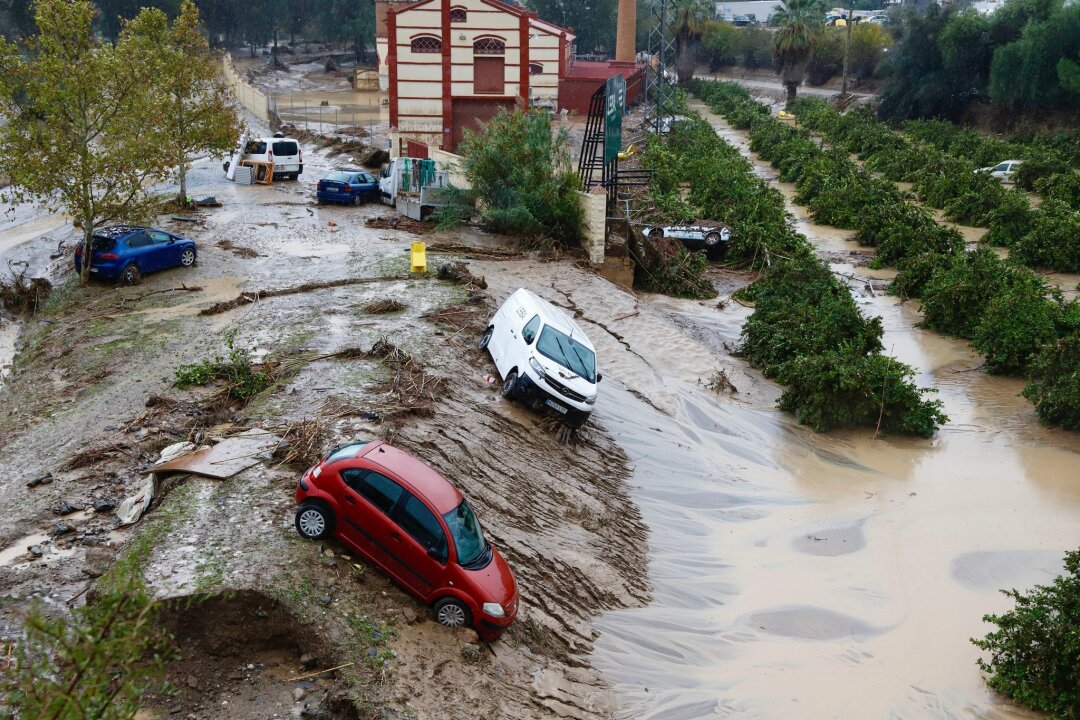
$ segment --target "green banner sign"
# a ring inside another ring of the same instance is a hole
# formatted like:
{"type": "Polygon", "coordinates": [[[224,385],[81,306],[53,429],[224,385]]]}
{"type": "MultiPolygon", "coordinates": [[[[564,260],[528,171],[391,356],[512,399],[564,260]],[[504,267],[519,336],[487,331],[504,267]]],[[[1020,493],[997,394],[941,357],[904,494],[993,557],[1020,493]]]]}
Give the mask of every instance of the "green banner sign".
{"type": "Polygon", "coordinates": [[[622,123],[626,98],[626,84],[624,76],[620,74],[609,78],[605,85],[605,123],[604,164],[606,165],[614,161],[621,150],[622,142],[622,123]]]}

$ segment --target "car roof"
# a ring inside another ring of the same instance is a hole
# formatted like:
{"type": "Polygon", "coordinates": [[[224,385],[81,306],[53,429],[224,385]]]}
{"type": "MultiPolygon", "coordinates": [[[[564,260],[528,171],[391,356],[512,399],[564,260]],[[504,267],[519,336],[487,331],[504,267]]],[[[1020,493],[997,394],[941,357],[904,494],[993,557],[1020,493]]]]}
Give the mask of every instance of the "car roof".
{"type": "Polygon", "coordinates": [[[540,316],[545,325],[550,325],[563,332],[595,352],[595,348],[579,325],[567,314],[544,299],[527,289],[521,288],[511,296],[540,316]]]}
{"type": "Polygon", "coordinates": [[[337,168],[339,169],[334,169],[329,172],[334,173],[339,172],[350,173],[364,173],[368,171],[358,169],[348,168],[337,168]]]}
{"type": "Polygon", "coordinates": [[[144,226],[124,225],[116,225],[100,229],[94,231],[94,236],[99,237],[104,237],[110,239],[119,239],[137,231],[150,229],[144,226]]]}
{"type": "Polygon", "coordinates": [[[413,492],[424,497],[441,515],[454,509],[461,503],[463,496],[453,485],[433,469],[418,459],[398,448],[383,441],[375,441],[358,456],[372,464],[383,468],[405,481],[413,492]]]}

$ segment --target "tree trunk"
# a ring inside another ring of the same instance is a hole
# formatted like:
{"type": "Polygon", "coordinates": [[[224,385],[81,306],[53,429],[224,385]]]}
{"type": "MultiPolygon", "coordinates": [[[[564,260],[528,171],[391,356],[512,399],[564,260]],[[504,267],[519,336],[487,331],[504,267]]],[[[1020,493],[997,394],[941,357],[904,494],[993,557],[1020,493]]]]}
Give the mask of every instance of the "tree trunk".
{"type": "Polygon", "coordinates": [[[694,45],[691,38],[682,36],[677,36],[676,41],[677,46],[676,53],[676,68],[678,85],[685,88],[693,78],[695,67],[695,60],[694,45]]]}
{"type": "Polygon", "coordinates": [[[93,216],[89,213],[85,213],[83,218],[82,265],[80,273],[80,285],[84,287],[88,285],[92,260],[93,230],[93,216]]]}
{"type": "Polygon", "coordinates": [[[789,81],[784,83],[787,90],[787,95],[785,109],[789,111],[791,110],[792,106],[796,99],[797,88],[799,84],[796,80],[796,82],[789,81]]]}
{"type": "Polygon", "coordinates": [[[186,165],[181,165],[178,172],[179,178],[179,202],[181,207],[187,207],[188,201],[186,190],[186,165]]]}

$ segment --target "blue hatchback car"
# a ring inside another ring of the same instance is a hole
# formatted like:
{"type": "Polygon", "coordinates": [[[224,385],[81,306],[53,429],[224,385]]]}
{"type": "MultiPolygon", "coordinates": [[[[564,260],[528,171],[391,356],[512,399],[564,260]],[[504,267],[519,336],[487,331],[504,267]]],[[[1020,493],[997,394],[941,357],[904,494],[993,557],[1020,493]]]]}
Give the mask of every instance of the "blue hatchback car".
{"type": "Polygon", "coordinates": [[[373,175],[367,172],[353,169],[344,169],[332,172],[318,182],[316,196],[319,203],[329,202],[359,205],[366,201],[373,201],[378,199],[378,181],[373,175]]]}
{"type": "MultiPolygon", "coordinates": [[[[147,227],[120,225],[101,229],[95,232],[92,242],[92,260],[90,271],[94,276],[118,281],[122,284],[138,284],[144,274],[177,266],[190,267],[195,263],[197,255],[196,245],[193,240],[158,229],[147,227]]],[[[76,249],[74,259],[76,272],[81,272],[83,251],[81,242],[76,249]]]]}

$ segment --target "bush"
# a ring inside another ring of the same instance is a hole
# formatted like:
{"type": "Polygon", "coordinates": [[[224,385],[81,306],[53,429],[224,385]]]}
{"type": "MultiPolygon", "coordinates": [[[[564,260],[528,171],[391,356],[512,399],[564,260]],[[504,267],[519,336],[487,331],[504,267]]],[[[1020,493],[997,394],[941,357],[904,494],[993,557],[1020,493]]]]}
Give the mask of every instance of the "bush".
{"type": "Polygon", "coordinates": [[[141,582],[130,578],[118,578],[118,587],[100,586],[93,601],[73,611],[69,619],[45,612],[42,603],[36,603],[26,615],[21,640],[14,644],[14,662],[5,669],[3,682],[4,708],[17,707],[20,718],[52,718],[58,720],[124,720],[134,717],[142,705],[140,701],[144,692],[155,689],[164,673],[164,659],[172,654],[169,639],[158,623],[158,606],[141,582]]]}
{"type": "MultiPolygon", "coordinates": [[[[1080,330],[1074,325],[1071,332],[1046,345],[1032,360],[1029,366],[1029,383],[1023,390],[1024,397],[1034,404],[1040,419],[1045,423],[1060,426],[1067,430],[1080,430],[1080,330]]],[[[1071,314],[1077,314],[1073,306],[1071,314]]]]}
{"type": "Polygon", "coordinates": [[[1012,250],[1012,257],[1025,264],[1034,267],[1044,268],[1059,272],[1080,272],[1080,213],[1059,200],[1051,199],[1046,201],[1036,210],[1032,212],[1033,221],[1030,231],[1016,242],[1012,250]]]}
{"type": "Polygon", "coordinates": [[[1068,162],[1058,155],[1046,153],[1039,153],[1034,156],[1029,152],[1019,167],[1015,170],[1013,179],[1018,187],[1028,191],[1036,190],[1036,182],[1051,175],[1066,173],[1073,174],[1068,162]]]}
{"type": "Polygon", "coordinates": [[[827,82],[833,77],[841,73],[843,68],[844,42],[843,30],[838,28],[825,28],[821,33],[809,60],[806,71],[807,83],[813,86],[820,86],[827,82]]]}
{"type": "Polygon", "coordinates": [[[761,369],[767,377],[779,378],[782,366],[798,357],[838,351],[843,346],[849,354],[863,355],[880,352],[883,329],[879,318],[868,320],[862,316],[848,290],[823,263],[815,258],[804,262],[781,262],[774,265],[766,276],[746,289],[745,295],[755,302],[755,311],[743,326],[740,352],[752,365],[761,369]]]}
{"type": "Polygon", "coordinates": [[[235,399],[249,399],[271,385],[271,377],[266,373],[254,369],[249,351],[235,346],[235,332],[229,332],[225,338],[229,354],[227,358],[216,356],[199,364],[181,365],[174,369],[175,385],[181,389],[209,384],[220,381],[224,384],[226,396],[235,399]]]}
{"type": "Polygon", "coordinates": [[[987,615],[982,619],[998,627],[981,639],[971,639],[977,647],[990,653],[990,661],[979,659],[979,667],[989,676],[987,682],[990,687],[1026,706],[1057,718],[1077,718],[1080,710],[1080,622],[1080,550],[1065,554],[1065,571],[1048,586],[1038,585],[1023,594],[1014,589],[1001,591],[1015,601],[1015,608],[1000,615],[987,615]]]}
{"type": "Polygon", "coordinates": [[[735,65],[740,59],[743,41],[740,29],[729,23],[716,21],[706,21],[700,41],[698,53],[699,61],[708,64],[710,71],[715,71],[726,66],[735,65]]]}
{"type": "Polygon", "coordinates": [[[1034,220],[1034,215],[1027,197],[1016,191],[1006,191],[1002,197],[1002,201],[998,206],[987,213],[986,219],[989,230],[983,238],[983,242],[997,246],[1008,247],[1031,231],[1034,220]]]}
{"type": "Polygon", "coordinates": [[[548,115],[540,111],[523,112],[519,109],[508,111],[503,109],[479,132],[466,131],[459,151],[463,156],[461,167],[472,187],[471,194],[481,208],[478,224],[495,233],[528,238],[547,237],[567,245],[580,244],[583,210],[578,194],[579,180],[573,170],[568,148],[568,134],[563,130],[553,134],[548,115]]]}
{"type": "Polygon", "coordinates": [[[871,23],[862,23],[852,27],[849,51],[849,72],[859,79],[866,79],[874,76],[888,48],[892,45],[892,38],[888,31],[880,25],[871,23]]]}
{"type": "Polygon", "coordinates": [[[981,247],[964,255],[961,260],[938,269],[925,286],[922,294],[924,318],[923,324],[944,334],[971,340],[982,318],[985,308],[1002,287],[1005,264],[990,248],[981,247]]]}
{"type": "Polygon", "coordinates": [[[1003,280],[1003,289],[988,302],[972,338],[974,348],[984,355],[987,371],[993,374],[1020,375],[1024,373],[1030,360],[1044,343],[1053,341],[1058,336],[1057,319],[1060,314],[1060,292],[1053,303],[1047,300],[1050,290],[1043,279],[1026,268],[1010,268],[1003,280]]]}
{"type": "Polygon", "coordinates": [[[1063,173],[1048,175],[1035,181],[1035,191],[1043,196],[1044,200],[1056,200],[1075,210],[1080,210],[1080,175],[1070,170],[1063,173]]]}
{"type": "Polygon", "coordinates": [[[757,26],[741,28],[741,41],[739,47],[739,54],[742,65],[749,69],[772,67],[773,60],[772,53],[772,34],[764,28],[757,26]]]}
{"type": "Polygon", "coordinates": [[[779,408],[794,413],[799,420],[819,432],[846,426],[871,426],[890,433],[931,437],[948,418],[941,410],[942,401],[925,399],[923,395],[934,390],[917,388],[911,381],[915,374],[915,370],[889,356],[848,353],[845,348],[837,352],[799,357],[786,364],[781,371],[782,382],[788,385],[779,401],[779,408]]]}
{"type": "Polygon", "coordinates": [[[950,254],[928,251],[908,256],[897,262],[898,272],[889,287],[889,292],[903,298],[921,298],[934,273],[964,259],[962,253],[954,253],[950,254]]]}

